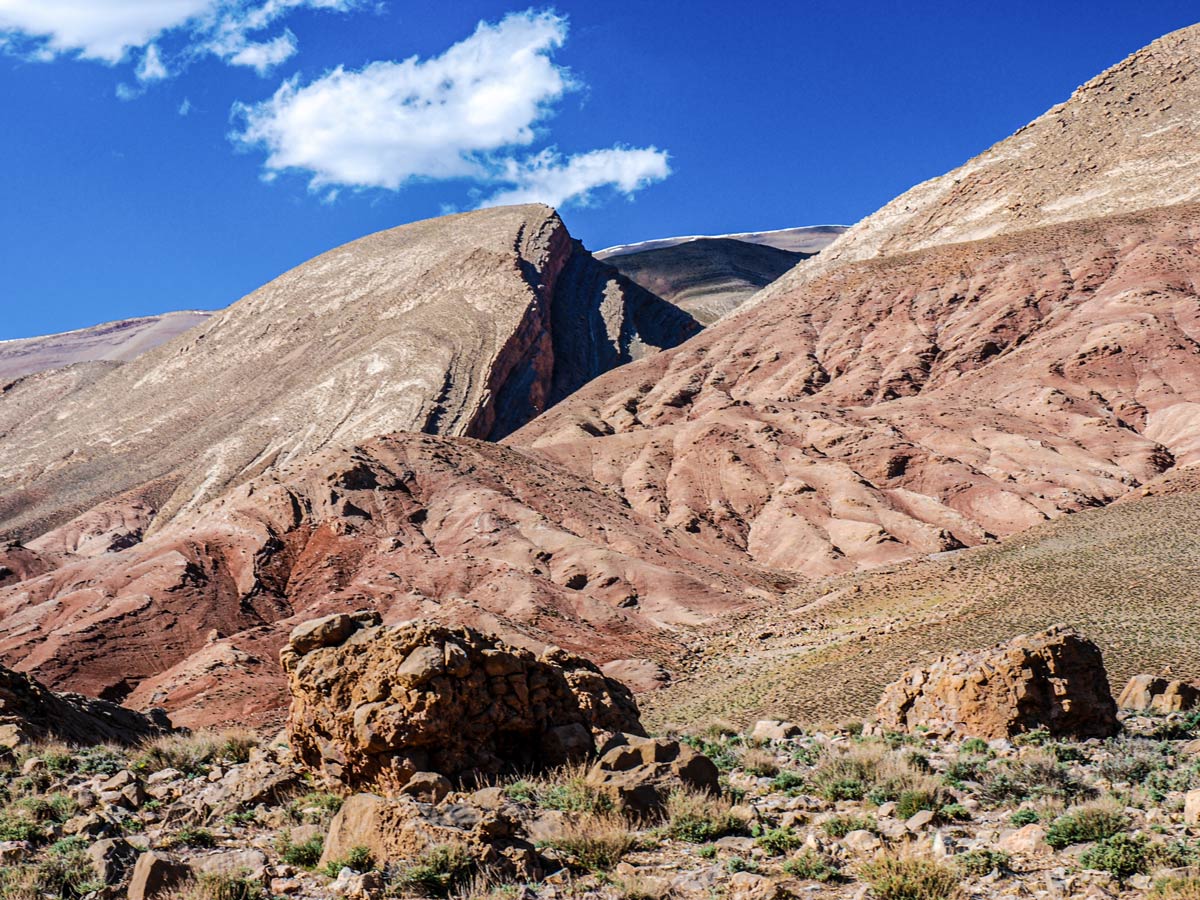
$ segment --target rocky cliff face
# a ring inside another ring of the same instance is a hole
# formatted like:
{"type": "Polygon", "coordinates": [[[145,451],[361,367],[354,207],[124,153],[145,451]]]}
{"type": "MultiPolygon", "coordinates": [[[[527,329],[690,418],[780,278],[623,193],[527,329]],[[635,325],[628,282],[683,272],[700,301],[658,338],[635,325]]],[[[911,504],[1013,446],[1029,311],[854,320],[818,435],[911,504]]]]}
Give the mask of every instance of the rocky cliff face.
{"type": "MultiPolygon", "coordinates": [[[[157,507],[151,530],[247,478],[313,451],[396,430],[483,437],[504,435],[591,377],[651,350],[675,344],[699,330],[693,320],[591,259],[570,237],[558,216],[545,206],[527,206],[465,214],[400,227],[342,246],[285,274],[184,335],[38,408],[29,403],[18,417],[5,415],[9,399],[0,395],[0,423],[7,423],[0,455],[0,532],[27,537],[44,532],[106,499],[153,484],[160,488],[140,499],[157,507]]],[[[13,399],[28,393],[19,381],[13,399]]]]}

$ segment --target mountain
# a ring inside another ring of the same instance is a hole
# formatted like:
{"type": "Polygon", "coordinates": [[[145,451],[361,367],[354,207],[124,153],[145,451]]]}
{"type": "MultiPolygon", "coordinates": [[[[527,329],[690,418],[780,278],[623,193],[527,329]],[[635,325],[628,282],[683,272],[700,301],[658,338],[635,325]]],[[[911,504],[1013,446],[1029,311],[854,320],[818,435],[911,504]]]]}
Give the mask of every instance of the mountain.
{"type": "MultiPolygon", "coordinates": [[[[906,658],[986,643],[997,632],[1069,596],[1074,616],[1089,599],[1077,584],[1056,592],[1056,579],[1087,576],[1087,532],[1057,531],[1112,511],[1111,547],[1128,520],[1134,540],[1178,549],[1177,580],[1200,563],[1172,528],[1191,528],[1187,502],[1200,449],[1200,203],[1194,203],[1199,78],[1193,76],[1198,27],[1155,42],[950,178],[869,219],[697,335],[695,321],[585,254],[550,210],[528,206],[420,223],[349,245],[289,274],[191,333],[93,379],[70,368],[20,381],[0,396],[0,478],[13,485],[0,506],[16,541],[0,546],[0,657],[47,682],[143,704],[163,702],[183,723],[272,720],[283,694],[275,652],[297,618],[373,605],[391,622],[418,614],[480,625],[531,647],[553,642],[605,660],[651,659],[685,675],[709,708],[755,709],[759,698],[795,690],[794,708],[857,708],[874,684],[866,649],[889,674],[906,658]],[[1028,599],[1010,568],[943,593],[937,574],[1009,547],[1030,547],[1020,569],[1041,579],[1028,599]],[[30,425],[4,411],[11,403],[33,413],[30,425]],[[834,703],[848,659],[844,705],[834,703]],[[1118,508],[1149,510],[1134,523],[1118,508]],[[862,604],[855,587],[878,586],[862,604]]],[[[1122,606],[1121,592],[1153,592],[1155,547],[1124,555],[1137,569],[1095,580],[1109,631],[1150,644],[1163,603],[1122,606]]],[[[1174,587],[1171,629],[1191,634],[1200,618],[1174,587]]],[[[1154,660],[1194,667],[1190,643],[1173,639],[1154,660]]],[[[675,694],[660,709],[692,709],[675,694]]]]}
{"type": "Polygon", "coordinates": [[[112,322],[58,334],[22,339],[0,341],[0,383],[11,381],[30,374],[87,362],[123,362],[128,361],[204,322],[213,314],[206,311],[179,311],[112,322]]]}
{"type": "Polygon", "coordinates": [[[708,325],[736,307],[810,255],[730,238],[697,238],[678,243],[604,257],[607,262],[634,282],[684,310],[703,324],[708,325]]]}
{"type": "Polygon", "coordinates": [[[847,262],[914,251],[936,245],[981,239],[1051,224],[1200,200],[1200,181],[1192,176],[1200,167],[1200,25],[1193,25],[1162,37],[1079,87],[1067,101],[1054,107],[1010,137],[956,169],[914,187],[849,229],[814,260],[798,268],[754,299],[756,303],[795,289],[804,281],[847,262]]]}
{"type": "Polygon", "coordinates": [[[8,385],[0,398],[0,534],[31,538],[117,496],[154,510],[149,531],[279,463],[394,430],[500,438],[603,371],[687,338],[700,328],[690,317],[599,263],[572,239],[557,214],[541,205],[473,212],[404,226],[351,242],[299,266],[176,338],[75,388],[55,404],[41,402],[60,389],[37,376],[8,385]],[[29,413],[20,417],[5,415],[15,406],[29,413]]]}
{"type": "Polygon", "coordinates": [[[595,252],[596,257],[607,261],[625,255],[675,247],[689,242],[715,240],[731,240],[761,245],[796,253],[817,254],[849,229],[844,225],[819,225],[753,232],[746,232],[716,235],[695,235],[653,239],[635,243],[614,246],[595,252]]]}

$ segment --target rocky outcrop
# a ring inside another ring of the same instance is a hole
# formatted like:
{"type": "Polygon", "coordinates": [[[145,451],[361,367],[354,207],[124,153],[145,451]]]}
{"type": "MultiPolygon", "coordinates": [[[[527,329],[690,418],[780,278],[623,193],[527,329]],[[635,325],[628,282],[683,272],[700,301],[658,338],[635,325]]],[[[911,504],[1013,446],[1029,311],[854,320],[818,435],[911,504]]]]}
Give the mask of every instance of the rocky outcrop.
{"type": "MultiPolygon", "coordinates": [[[[286,460],[395,431],[499,438],[605,370],[690,337],[700,328],[690,317],[593,259],[570,235],[555,211],[541,205],[486,210],[414,223],[361,238],[300,265],[192,329],[53,402],[25,410],[0,443],[0,533],[23,539],[43,533],[101,502],[172,474],[174,482],[156,506],[153,529],[286,460]]],[[[8,391],[0,393],[0,422],[7,420],[8,391]]]]}
{"type": "Polygon", "coordinates": [[[682,788],[716,795],[720,791],[719,771],[713,762],[687,745],[672,739],[619,735],[607,742],[600,757],[588,772],[585,783],[599,791],[608,794],[619,807],[641,815],[658,812],[664,807],[671,792],[682,788]]]}
{"type": "Polygon", "coordinates": [[[1116,700],[1119,708],[1140,711],[1150,711],[1162,714],[1191,710],[1200,704],[1200,686],[1193,682],[1145,674],[1132,677],[1116,700]]]}
{"type": "Polygon", "coordinates": [[[1006,643],[986,650],[969,651],[942,658],[927,667],[911,670],[886,689],[875,711],[879,724],[886,729],[907,732],[919,727],[943,734],[990,739],[1005,738],[1041,728],[1053,735],[1082,739],[1113,736],[1120,728],[1099,648],[1067,626],[1056,626],[1039,633],[1017,637],[1006,643]]]}
{"type": "Polygon", "coordinates": [[[292,748],[299,760],[331,784],[350,790],[372,789],[399,794],[417,774],[436,773],[456,781],[508,771],[529,771],[586,758],[594,752],[594,731],[641,732],[636,703],[625,686],[604,677],[590,661],[554,648],[540,657],[473,630],[415,621],[383,628],[376,613],[339,614],[299,626],[281,655],[293,699],[288,725],[292,748]]]}
{"type": "Polygon", "coordinates": [[[76,694],[58,694],[49,690],[28,675],[0,666],[0,750],[11,750],[21,745],[48,739],[60,740],[74,745],[87,745],[106,742],[122,744],[132,744],[157,734],[171,730],[171,722],[160,709],[144,714],[104,700],[93,699],[76,694]]]}

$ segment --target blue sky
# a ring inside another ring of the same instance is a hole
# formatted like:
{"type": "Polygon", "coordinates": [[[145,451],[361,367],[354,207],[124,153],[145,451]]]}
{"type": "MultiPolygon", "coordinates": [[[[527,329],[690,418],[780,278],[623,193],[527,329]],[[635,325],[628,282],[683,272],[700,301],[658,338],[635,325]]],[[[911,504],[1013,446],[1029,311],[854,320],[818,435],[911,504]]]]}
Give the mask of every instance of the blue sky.
{"type": "Polygon", "coordinates": [[[591,248],[673,234],[717,233],[858,220],[913,184],[965,161],[1068,95],[1078,84],[1162,34],[1196,21],[1195,1],[1181,2],[946,3],[734,3],[614,0],[530,6],[484,0],[97,0],[0,0],[0,165],[5,196],[0,211],[0,339],[40,334],[169,309],[222,307],[310,256],[372,231],[481,204],[539,198],[558,202],[571,231],[591,248]]]}

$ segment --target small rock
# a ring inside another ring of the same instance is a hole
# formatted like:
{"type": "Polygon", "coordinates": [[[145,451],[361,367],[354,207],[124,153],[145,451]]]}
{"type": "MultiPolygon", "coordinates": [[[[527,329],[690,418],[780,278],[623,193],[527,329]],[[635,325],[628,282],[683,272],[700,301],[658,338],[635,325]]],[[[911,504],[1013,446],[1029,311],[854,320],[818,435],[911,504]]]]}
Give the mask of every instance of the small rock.
{"type": "Polygon", "coordinates": [[[29,843],[25,841],[4,841],[0,843],[0,865],[11,865],[18,864],[26,860],[29,856],[31,851],[31,847],[29,843]]]}
{"type": "Polygon", "coordinates": [[[161,853],[153,851],[143,852],[138,858],[134,866],[128,890],[128,900],[149,900],[169,891],[189,876],[189,871],[187,867],[180,864],[161,853]]]}
{"type": "Polygon", "coordinates": [[[1195,825],[1200,824],[1200,790],[1190,790],[1185,794],[1184,819],[1186,825],[1195,825]]]}
{"type": "Polygon", "coordinates": [[[419,800],[436,804],[446,797],[452,786],[450,782],[445,776],[432,772],[416,772],[401,789],[400,793],[412,796],[419,800]]]}
{"type": "Polygon", "coordinates": [[[802,729],[796,724],[780,720],[759,720],[755,725],[751,734],[752,740],[761,743],[784,740],[802,734],[802,729]]]}
{"type": "Polygon", "coordinates": [[[906,828],[913,832],[917,832],[930,825],[933,821],[935,817],[935,813],[930,810],[920,810],[908,819],[905,823],[906,828]]]}
{"type": "Polygon", "coordinates": [[[103,839],[92,844],[87,851],[87,855],[99,880],[109,886],[121,883],[138,859],[138,851],[127,842],[121,839],[103,839]]]}
{"type": "Polygon", "coordinates": [[[1052,848],[1046,843],[1046,830],[1040,824],[1032,823],[1002,836],[997,845],[1000,849],[1010,853],[1033,855],[1052,852],[1052,848]]]}
{"type": "Polygon", "coordinates": [[[847,833],[841,840],[843,846],[855,853],[864,854],[873,852],[881,847],[882,843],[876,835],[866,829],[859,829],[847,833]]]}

